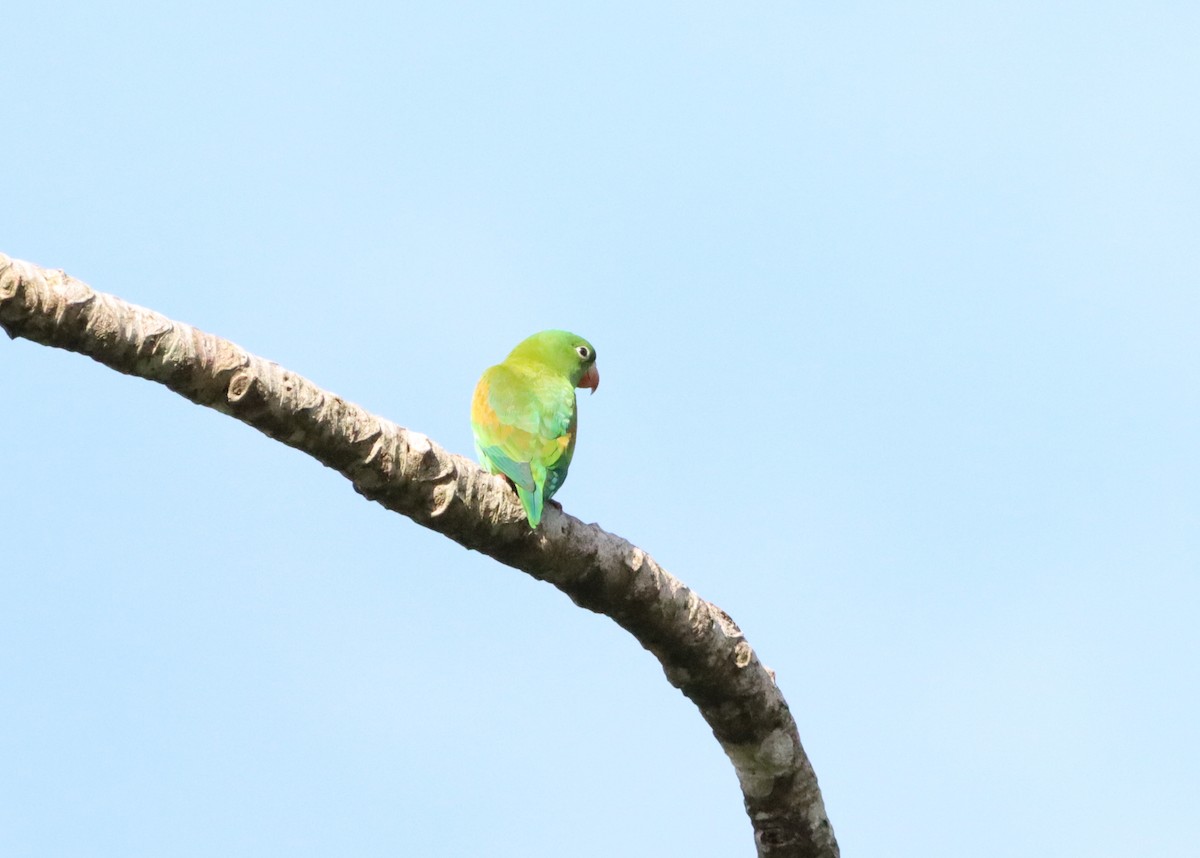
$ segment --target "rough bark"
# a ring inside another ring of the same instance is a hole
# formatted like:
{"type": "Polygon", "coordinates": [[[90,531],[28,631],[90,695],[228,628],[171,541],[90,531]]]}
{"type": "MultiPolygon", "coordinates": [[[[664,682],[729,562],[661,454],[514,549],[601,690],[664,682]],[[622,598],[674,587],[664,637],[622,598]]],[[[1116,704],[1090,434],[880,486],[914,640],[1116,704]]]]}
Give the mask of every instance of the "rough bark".
{"type": "Polygon", "coordinates": [[[579,606],[612,618],[660,660],[669,681],[695,703],[737,771],[759,856],[768,858],[836,858],[839,853],[812,767],[802,747],[795,722],[773,678],[730,617],[686,587],[639,548],[593,524],[587,525],[551,506],[537,531],[531,533],[511,487],[467,459],[448,453],[425,436],[391,423],[228,341],[97,291],[60,271],[47,270],[0,255],[0,326],[11,336],[81,353],[115,370],[159,382],[187,399],[231,415],[273,438],[301,450],[345,476],[360,494],[456,541],[559,588],[579,606]]]}

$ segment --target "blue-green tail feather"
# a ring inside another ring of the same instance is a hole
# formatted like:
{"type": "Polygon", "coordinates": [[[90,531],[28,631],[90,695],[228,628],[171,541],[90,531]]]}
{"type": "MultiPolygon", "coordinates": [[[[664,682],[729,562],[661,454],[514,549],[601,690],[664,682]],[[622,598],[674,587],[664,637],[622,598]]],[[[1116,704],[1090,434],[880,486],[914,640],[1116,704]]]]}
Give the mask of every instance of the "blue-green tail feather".
{"type": "Polygon", "coordinates": [[[518,495],[532,529],[536,529],[542,516],[544,504],[543,489],[541,485],[537,485],[532,493],[519,486],[516,487],[518,495]]]}

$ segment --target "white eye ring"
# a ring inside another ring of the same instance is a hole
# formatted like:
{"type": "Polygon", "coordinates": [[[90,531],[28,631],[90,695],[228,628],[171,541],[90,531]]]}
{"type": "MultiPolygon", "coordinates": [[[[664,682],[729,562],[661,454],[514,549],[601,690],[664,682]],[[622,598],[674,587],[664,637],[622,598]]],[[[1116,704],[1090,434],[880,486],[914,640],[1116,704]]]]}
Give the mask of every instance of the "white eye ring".
{"type": "Polygon", "coordinates": [[[585,360],[589,358],[591,353],[589,349],[585,346],[580,345],[576,349],[576,350],[580,357],[585,360]]]}

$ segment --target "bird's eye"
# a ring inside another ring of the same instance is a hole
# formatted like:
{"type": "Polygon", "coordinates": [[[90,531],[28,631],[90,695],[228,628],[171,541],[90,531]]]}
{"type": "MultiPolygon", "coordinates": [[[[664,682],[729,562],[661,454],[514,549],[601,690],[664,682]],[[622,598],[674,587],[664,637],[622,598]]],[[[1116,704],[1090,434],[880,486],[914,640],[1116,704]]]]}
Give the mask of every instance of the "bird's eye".
{"type": "Polygon", "coordinates": [[[588,347],[581,345],[576,348],[577,353],[582,359],[587,360],[591,356],[591,352],[588,347]]]}

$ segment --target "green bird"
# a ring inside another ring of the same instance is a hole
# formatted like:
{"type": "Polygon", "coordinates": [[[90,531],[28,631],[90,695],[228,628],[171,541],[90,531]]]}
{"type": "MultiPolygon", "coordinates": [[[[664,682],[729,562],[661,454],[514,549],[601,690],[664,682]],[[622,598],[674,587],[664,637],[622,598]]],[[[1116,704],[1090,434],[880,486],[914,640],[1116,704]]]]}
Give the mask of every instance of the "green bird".
{"type": "Polygon", "coordinates": [[[577,423],[575,388],[588,388],[594,393],[599,384],[595,350],[587,340],[567,331],[549,330],[532,335],[517,345],[503,362],[485,370],[475,389],[470,416],[479,460],[490,472],[505,475],[515,487],[531,528],[537,529],[545,504],[563,484],[574,452],[577,423]]]}

